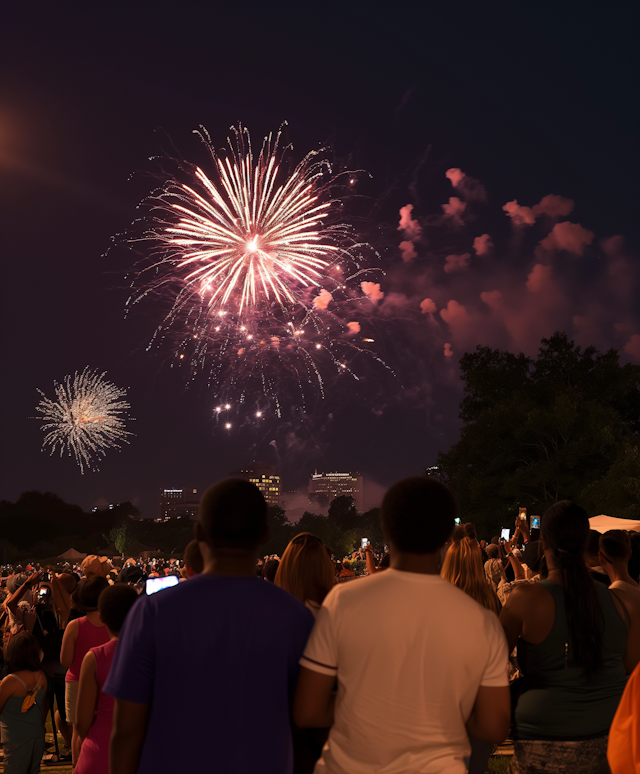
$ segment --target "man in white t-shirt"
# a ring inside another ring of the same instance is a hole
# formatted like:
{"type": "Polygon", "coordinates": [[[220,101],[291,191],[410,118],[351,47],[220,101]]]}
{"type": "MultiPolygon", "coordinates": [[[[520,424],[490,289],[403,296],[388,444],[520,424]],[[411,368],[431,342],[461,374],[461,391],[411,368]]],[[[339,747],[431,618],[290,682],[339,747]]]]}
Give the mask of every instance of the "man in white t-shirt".
{"type": "Polygon", "coordinates": [[[335,587],[325,599],[303,655],[294,708],[294,720],[300,727],[332,727],[314,774],[414,774],[465,774],[464,758],[470,753],[469,735],[498,743],[506,737],[510,720],[510,702],[507,672],[507,642],[497,617],[439,575],[439,553],[453,529],[457,506],[451,492],[439,481],[425,477],[406,479],[391,487],[382,503],[382,528],[390,547],[391,567],[384,573],[335,587]],[[336,676],[338,683],[337,698],[333,693],[336,676]]]}

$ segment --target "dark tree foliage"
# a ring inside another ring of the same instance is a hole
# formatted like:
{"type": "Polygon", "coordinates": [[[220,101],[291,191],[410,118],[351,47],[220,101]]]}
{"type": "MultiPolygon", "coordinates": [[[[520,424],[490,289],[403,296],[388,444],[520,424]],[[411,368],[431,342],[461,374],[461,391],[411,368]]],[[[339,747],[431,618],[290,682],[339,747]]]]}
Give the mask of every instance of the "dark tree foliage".
{"type": "Polygon", "coordinates": [[[638,451],[640,420],[640,366],[620,365],[616,350],[600,353],[592,346],[583,350],[559,331],[550,338],[542,340],[537,359],[483,347],[462,357],[460,365],[466,392],[460,407],[460,417],[464,422],[459,442],[437,460],[444,478],[457,495],[464,520],[473,520],[486,538],[498,533],[499,527],[511,527],[519,506],[526,506],[531,514],[540,514],[554,502],[565,498],[577,501],[595,513],[640,518],[640,469],[638,451]]]}
{"type": "MultiPolygon", "coordinates": [[[[165,522],[137,518],[140,512],[130,503],[123,503],[108,509],[86,513],[78,506],[66,503],[55,494],[34,491],[23,493],[16,503],[0,500],[0,563],[29,559],[54,558],[70,548],[87,553],[121,553],[137,555],[148,550],[181,556],[187,544],[195,536],[195,522],[189,518],[175,518],[165,522]]],[[[367,537],[380,549],[384,542],[379,523],[378,508],[359,515],[351,497],[340,497],[331,502],[328,516],[305,512],[296,524],[289,523],[285,509],[279,506],[268,506],[269,537],[266,544],[259,548],[260,555],[277,554],[281,556],[292,537],[300,532],[309,531],[316,535],[340,557],[357,548],[362,537],[367,537]]]]}

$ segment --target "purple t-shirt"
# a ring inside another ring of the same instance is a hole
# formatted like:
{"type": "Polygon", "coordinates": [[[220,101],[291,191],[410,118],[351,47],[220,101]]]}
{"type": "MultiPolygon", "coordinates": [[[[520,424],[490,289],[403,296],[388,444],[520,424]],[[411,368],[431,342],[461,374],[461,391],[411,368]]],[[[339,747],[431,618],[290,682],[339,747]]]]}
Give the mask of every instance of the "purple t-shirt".
{"type": "Polygon", "coordinates": [[[253,774],[289,774],[293,763],[290,723],[290,704],[297,678],[298,664],[314,622],[313,616],[293,595],[259,578],[201,575],[137,601],[125,621],[104,692],[118,699],[151,705],[147,732],[137,774],[155,774],[159,771],[214,771],[253,774]]]}

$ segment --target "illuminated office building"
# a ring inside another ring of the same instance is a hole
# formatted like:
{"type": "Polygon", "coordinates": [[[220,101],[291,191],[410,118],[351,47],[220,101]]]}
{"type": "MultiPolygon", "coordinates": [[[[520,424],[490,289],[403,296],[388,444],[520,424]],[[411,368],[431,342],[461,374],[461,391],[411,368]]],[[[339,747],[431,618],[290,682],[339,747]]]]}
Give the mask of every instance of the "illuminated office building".
{"type": "Polygon", "coordinates": [[[179,489],[163,489],[161,493],[160,504],[160,518],[163,520],[172,518],[183,517],[194,519],[198,519],[199,500],[196,489],[179,489]]]}
{"type": "Polygon", "coordinates": [[[268,505],[279,505],[281,500],[281,483],[280,476],[276,474],[276,467],[274,466],[255,462],[240,469],[230,473],[230,477],[235,478],[243,478],[255,484],[263,494],[268,505]]]}
{"type": "Polygon", "coordinates": [[[310,502],[317,502],[324,506],[329,505],[333,499],[339,496],[351,496],[354,500],[357,511],[364,511],[364,478],[357,473],[347,472],[340,472],[320,473],[316,472],[310,477],[308,490],[310,502]]]}

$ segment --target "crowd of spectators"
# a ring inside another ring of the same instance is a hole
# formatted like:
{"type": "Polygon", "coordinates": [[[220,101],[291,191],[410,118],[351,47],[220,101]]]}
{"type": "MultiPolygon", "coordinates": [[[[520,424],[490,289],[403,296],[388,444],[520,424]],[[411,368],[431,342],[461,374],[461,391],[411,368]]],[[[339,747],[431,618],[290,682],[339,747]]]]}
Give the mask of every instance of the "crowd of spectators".
{"type": "Polygon", "coordinates": [[[3,653],[0,710],[4,771],[8,774],[37,774],[42,764],[70,760],[78,774],[126,774],[208,770],[269,774],[437,774],[484,774],[493,748],[509,737],[514,742],[510,774],[640,774],[640,539],[624,531],[593,532],[586,511],[570,501],[557,502],[542,516],[539,529],[529,530],[526,519],[517,518],[513,538],[481,540],[470,522],[460,526],[455,499],[441,482],[423,477],[403,480],[387,491],[380,511],[385,547],[366,545],[339,559],[314,535],[304,531],[293,538],[281,556],[256,557],[268,537],[267,507],[260,491],[249,482],[231,479],[213,486],[202,498],[195,536],[180,561],[129,558],[116,567],[103,557],[89,556],[79,565],[60,568],[32,566],[3,569],[3,653]],[[45,753],[44,723],[49,712],[65,744],[45,753]]]}

